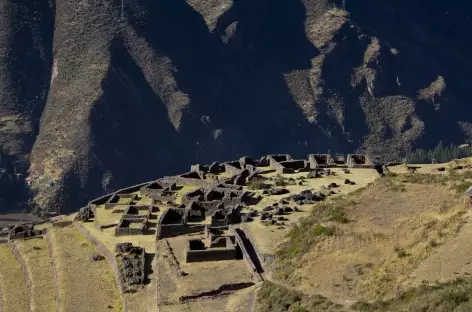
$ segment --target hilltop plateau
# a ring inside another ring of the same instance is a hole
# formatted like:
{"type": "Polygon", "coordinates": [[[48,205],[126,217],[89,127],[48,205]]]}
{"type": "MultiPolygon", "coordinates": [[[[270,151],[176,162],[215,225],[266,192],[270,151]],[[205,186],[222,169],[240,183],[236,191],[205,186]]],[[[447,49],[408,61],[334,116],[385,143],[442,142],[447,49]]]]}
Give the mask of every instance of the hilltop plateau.
{"type": "Polygon", "coordinates": [[[0,231],[0,308],[4,311],[164,311],[291,312],[342,311],[346,312],[415,311],[467,311],[471,309],[471,256],[470,197],[464,194],[472,183],[472,159],[467,158],[444,164],[376,166],[367,155],[351,154],[346,157],[312,154],[306,159],[292,159],[288,154],[266,156],[256,161],[246,156],[234,161],[191,166],[188,172],[130,186],[92,200],[78,212],[24,224],[13,224],[0,231]]]}
{"type": "Polygon", "coordinates": [[[172,0],[151,1],[85,0],[76,2],[64,0],[25,1],[1,0],[0,5],[0,191],[2,211],[16,211],[31,207],[38,213],[75,211],[91,198],[158,176],[177,173],[195,162],[207,163],[215,159],[232,159],[242,154],[261,155],[284,151],[300,156],[308,151],[327,150],[342,152],[375,147],[394,157],[412,147],[430,147],[440,141],[459,144],[471,138],[470,79],[472,47],[469,39],[471,4],[439,1],[346,1],[346,10],[341,10],[341,1],[317,0],[172,0]]]}

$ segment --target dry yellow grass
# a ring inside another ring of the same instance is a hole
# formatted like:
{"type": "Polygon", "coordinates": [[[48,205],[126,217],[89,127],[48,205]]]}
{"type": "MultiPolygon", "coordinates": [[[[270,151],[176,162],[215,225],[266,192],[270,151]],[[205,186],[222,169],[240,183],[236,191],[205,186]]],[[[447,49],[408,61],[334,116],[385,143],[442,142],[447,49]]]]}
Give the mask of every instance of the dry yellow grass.
{"type": "MultiPolygon", "coordinates": [[[[114,237],[114,228],[106,229],[99,231],[94,227],[92,223],[83,223],[83,226],[96,238],[105,245],[106,248],[114,255],[114,250],[117,243],[127,242],[131,242],[135,245],[140,246],[145,248],[146,253],[155,253],[155,235],[124,236],[114,237]]],[[[142,311],[157,311],[156,291],[157,285],[156,276],[156,272],[153,272],[148,276],[150,283],[144,286],[144,288],[135,293],[129,294],[124,294],[131,311],[141,312],[142,311]]],[[[156,259],[154,258],[150,266],[154,267],[156,259]]]]}
{"type": "Polygon", "coordinates": [[[17,240],[15,243],[28,268],[28,272],[30,276],[31,284],[32,305],[33,311],[54,311],[55,309],[56,290],[54,286],[52,265],[50,264],[48,248],[46,240],[41,238],[35,238],[37,239],[23,240],[17,240]],[[40,248],[35,250],[34,247],[40,248]]]}
{"type": "MultiPolygon", "coordinates": [[[[311,251],[305,255],[296,275],[301,278],[297,288],[306,293],[318,293],[338,302],[347,303],[361,299],[388,298],[394,296],[397,285],[412,285],[410,274],[425,263],[426,267],[417,272],[417,276],[426,276],[425,272],[431,273],[428,279],[434,280],[434,276],[438,277],[438,269],[426,261],[430,256],[442,248],[451,251],[447,246],[460,228],[464,207],[463,203],[451,189],[437,184],[405,184],[404,189],[393,188],[389,180],[382,179],[354,198],[354,202],[347,207],[348,224],[335,224],[337,230],[333,236],[323,237],[311,251]]],[[[467,233],[461,241],[463,247],[469,246],[464,242],[471,236],[467,233]]],[[[455,267],[468,261],[466,256],[455,267]]],[[[455,276],[451,272],[450,277],[455,276]]]]}
{"type": "Polygon", "coordinates": [[[114,277],[110,267],[106,261],[92,261],[91,256],[99,253],[95,246],[90,242],[74,227],[67,227],[62,229],[56,228],[51,229],[51,237],[58,281],[59,289],[60,306],[62,311],[88,311],[92,312],[101,311],[121,311],[121,302],[120,297],[114,277]]]}
{"type": "Polygon", "coordinates": [[[4,244],[0,244],[0,287],[2,295],[2,311],[10,312],[9,311],[16,312],[29,311],[29,304],[30,300],[23,273],[10,248],[4,244]]]}
{"type": "Polygon", "coordinates": [[[102,206],[98,206],[95,211],[95,216],[96,222],[101,225],[106,225],[111,224],[118,223],[122,216],[122,213],[112,213],[113,209],[105,209],[103,205],[102,206]]]}
{"type": "MultiPolygon", "coordinates": [[[[309,189],[315,191],[319,191],[324,186],[326,186],[333,182],[337,183],[340,187],[336,189],[337,194],[332,197],[344,195],[359,189],[376,180],[379,176],[375,170],[371,169],[365,169],[355,168],[350,170],[351,174],[346,174],[340,169],[332,169],[337,175],[327,177],[305,180],[304,186],[296,185],[289,185],[284,187],[290,191],[290,194],[270,196],[264,197],[258,205],[252,208],[259,210],[266,206],[277,202],[281,199],[289,195],[299,193],[304,190],[309,189]],[[344,185],[344,179],[349,179],[357,183],[354,185],[344,185]]],[[[290,229],[290,225],[280,230],[273,227],[267,227],[257,220],[246,224],[246,228],[254,239],[258,249],[263,253],[274,254],[278,246],[285,241],[285,237],[290,229]]],[[[306,216],[312,209],[314,205],[306,205],[298,207],[302,211],[283,216],[289,220],[284,222],[288,225],[294,223],[298,223],[300,219],[306,216]]],[[[283,176],[296,179],[299,177],[306,176],[306,173],[298,173],[283,176]]],[[[274,177],[278,173],[271,173],[262,175],[265,177],[274,177]]]]}

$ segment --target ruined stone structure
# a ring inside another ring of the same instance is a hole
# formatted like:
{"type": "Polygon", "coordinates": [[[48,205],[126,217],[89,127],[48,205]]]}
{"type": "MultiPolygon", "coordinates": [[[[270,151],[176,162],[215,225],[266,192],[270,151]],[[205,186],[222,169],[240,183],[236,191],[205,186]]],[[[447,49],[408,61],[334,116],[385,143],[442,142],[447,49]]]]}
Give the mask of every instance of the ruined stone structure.
{"type": "Polygon", "coordinates": [[[120,276],[122,283],[124,292],[130,292],[134,291],[136,287],[143,285],[145,280],[145,249],[137,246],[133,246],[132,243],[120,243],[116,245],[116,256],[118,260],[118,266],[120,269],[120,276]]]}
{"type": "Polygon", "coordinates": [[[194,239],[186,241],[185,254],[185,261],[188,262],[214,261],[229,260],[233,260],[237,258],[237,248],[234,236],[227,236],[225,237],[218,237],[213,240],[209,242],[209,247],[205,244],[204,240],[198,239],[194,239]]]}
{"type": "Polygon", "coordinates": [[[347,157],[346,163],[348,167],[355,168],[373,168],[374,164],[367,155],[361,154],[349,154],[347,157]]]}
{"type": "Polygon", "coordinates": [[[116,226],[115,231],[115,236],[134,235],[144,235],[147,229],[148,221],[147,217],[134,216],[132,217],[122,217],[119,222],[116,226]]]}
{"type": "Polygon", "coordinates": [[[192,233],[195,233],[204,231],[204,225],[197,224],[193,225],[187,224],[190,209],[184,208],[170,208],[163,213],[160,217],[158,221],[156,235],[156,239],[159,239],[192,233]]]}
{"type": "Polygon", "coordinates": [[[314,169],[325,168],[334,167],[335,165],[334,159],[333,159],[331,155],[327,154],[309,154],[308,156],[308,160],[310,165],[310,169],[314,169]]]}
{"type": "Polygon", "coordinates": [[[93,213],[92,208],[89,204],[88,206],[81,208],[76,216],[74,220],[76,221],[80,221],[85,222],[89,221],[89,220],[94,218],[94,211],[93,213]]]}
{"type": "Polygon", "coordinates": [[[176,196],[174,191],[177,189],[176,183],[172,181],[168,180],[157,180],[159,181],[154,181],[147,184],[140,189],[140,195],[143,196],[147,195],[154,200],[167,201],[171,201],[175,200],[176,196]]]}
{"type": "Polygon", "coordinates": [[[284,161],[278,161],[274,159],[273,162],[271,159],[271,166],[275,168],[278,173],[289,174],[299,172],[308,172],[310,169],[309,162],[305,160],[294,160],[292,159],[284,161]]]}
{"type": "Polygon", "coordinates": [[[125,206],[130,205],[132,204],[135,199],[136,201],[137,195],[135,194],[121,194],[115,193],[111,195],[111,196],[105,203],[105,209],[111,209],[115,207],[116,206],[125,206]]]}
{"type": "Polygon", "coordinates": [[[123,213],[123,218],[128,219],[138,218],[147,219],[147,220],[151,219],[152,213],[155,212],[156,208],[152,205],[147,205],[139,206],[131,205],[126,208],[123,213]]]}
{"type": "Polygon", "coordinates": [[[43,231],[41,230],[35,230],[33,224],[19,224],[21,225],[16,225],[9,229],[8,234],[8,241],[11,241],[17,239],[24,239],[43,235],[43,231]]]}

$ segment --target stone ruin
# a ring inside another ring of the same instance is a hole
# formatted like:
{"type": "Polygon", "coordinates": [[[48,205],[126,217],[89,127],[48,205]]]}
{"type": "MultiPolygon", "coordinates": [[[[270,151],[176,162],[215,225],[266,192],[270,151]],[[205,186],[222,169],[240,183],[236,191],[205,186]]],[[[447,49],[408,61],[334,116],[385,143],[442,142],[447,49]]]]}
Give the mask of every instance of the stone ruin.
{"type": "Polygon", "coordinates": [[[135,194],[119,194],[115,193],[110,196],[110,197],[105,203],[105,209],[111,209],[117,206],[121,206],[123,207],[132,204],[135,199],[136,201],[137,195],[135,194]]]}
{"type": "Polygon", "coordinates": [[[133,292],[137,291],[137,288],[143,285],[145,280],[145,249],[137,246],[133,246],[132,243],[118,243],[115,249],[116,255],[118,262],[119,273],[124,292],[133,292]]]}
{"type": "Polygon", "coordinates": [[[234,206],[247,203],[247,202],[253,194],[253,193],[241,190],[226,188],[215,187],[213,188],[200,188],[194,191],[186,193],[182,197],[182,204],[187,205],[193,202],[195,202],[209,211],[208,215],[210,215],[215,209],[229,206],[234,206]]]}
{"type": "Polygon", "coordinates": [[[25,239],[43,235],[43,230],[35,230],[33,224],[27,224],[29,223],[25,224],[16,225],[12,227],[8,230],[8,241],[11,241],[17,239],[25,239]]]}
{"type": "Polygon", "coordinates": [[[194,205],[192,213],[192,207],[182,208],[170,208],[165,211],[160,217],[158,221],[156,235],[156,239],[160,239],[193,233],[201,232],[204,228],[204,225],[198,224],[188,224],[189,215],[191,215],[192,221],[198,218],[202,218],[201,214],[205,212],[196,210],[194,205]]]}
{"type": "Polygon", "coordinates": [[[325,199],[325,195],[319,192],[313,193],[313,192],[309,190],[305,190],[297,194],[295,194],[290,196],[285,199],[294,201],[297,205],[313,204],[316,202],[321,201],[325,199]]]}
{"type": "Polygon", "coordinates": [[[327,168],[335,166],[334,160],[331,155],[327,154],[309,154],[308,156],[308,160],[310,165],[310,169],[327,168]]]}
{"type": "Polygon", "coordinates": [[[308,160],[295,160],[289,155],[285,154],[283,155],[271,155],[267,156],[270,162],[270,165],[279,173],[283,173],[288,174],[300,172],[306,172],[310,169],[308,160]]]}
{"type": "Polygon", "coordinates": [[[185,260],[187,263],[194,262],[211,261],[234,260],[237,258],[237,250],[234,236],[223,236],[219,237],[213,237],[213,240],[207,239],[206,240],[200,239],[193,239],[187,240],[184,252],[185,254],[185,260]]]}
{"type": "Polygon", "coordinates": [[[129,205],[123,212],[123,214],[115,229],[115,236],[134,235],[142,235],[146,234],[147,229],[149,220],[153,217],[152,213],[157,209],[152,205],[147,205],[141,206],[129,205]]]}
{"type": "Polygon", "coordinates": [[[80,209],[74,220],[75,221],[77,221],[88,222],[89,220],[94,218],[94,213],[92,210],[91,206],[90,205],[82,208],[80,208],[80,209]]]}
{"type": "Polygon", "coordinates": [[[140,195],[143,196],[147,195],[154,200],[165,201],[173,201],[176,199],[176,195],[175,190],[177,190],[176,182],[171,181],[162,179],[156,181],[150,182],[140,189],[140,195]]]}
{"type": "Polygon", "coordinates": [[[355,168],[373,168],[374,164],[367,155],[363,154],[348,154],[346,163],[348,167],[355,168]]]}

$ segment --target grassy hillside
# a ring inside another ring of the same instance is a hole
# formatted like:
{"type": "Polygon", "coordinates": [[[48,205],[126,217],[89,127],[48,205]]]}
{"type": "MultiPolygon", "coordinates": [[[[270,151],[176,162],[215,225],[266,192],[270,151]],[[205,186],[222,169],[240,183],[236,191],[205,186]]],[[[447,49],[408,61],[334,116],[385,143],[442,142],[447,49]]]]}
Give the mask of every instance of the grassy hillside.
{"type": "Polygon", "coordinates": [[[469,292],[472,270],[469,250],[471,246],[472,228],[468,223],[471,215],[468,199],[463,196],[464,191],[472,184],[472,173],[467,169],[458,169],[468,165],[471,160],[465,159],[447,164],[421,165],[415,174],[407,173],[404,166],[391,167],[391,172],[387,177],[379,179],[367,186],[347,195],[316,205],[310,215],[302,220],[288,233],[286,242],[279,247],[277,260],[273,267],[277,283],[262,285],[258,298],[262,310],[315,311],[334,309],[340,311],[464,311],[469,309],[469,292]],[[334,308],[335,303],[343,306],[334,308]]]}

